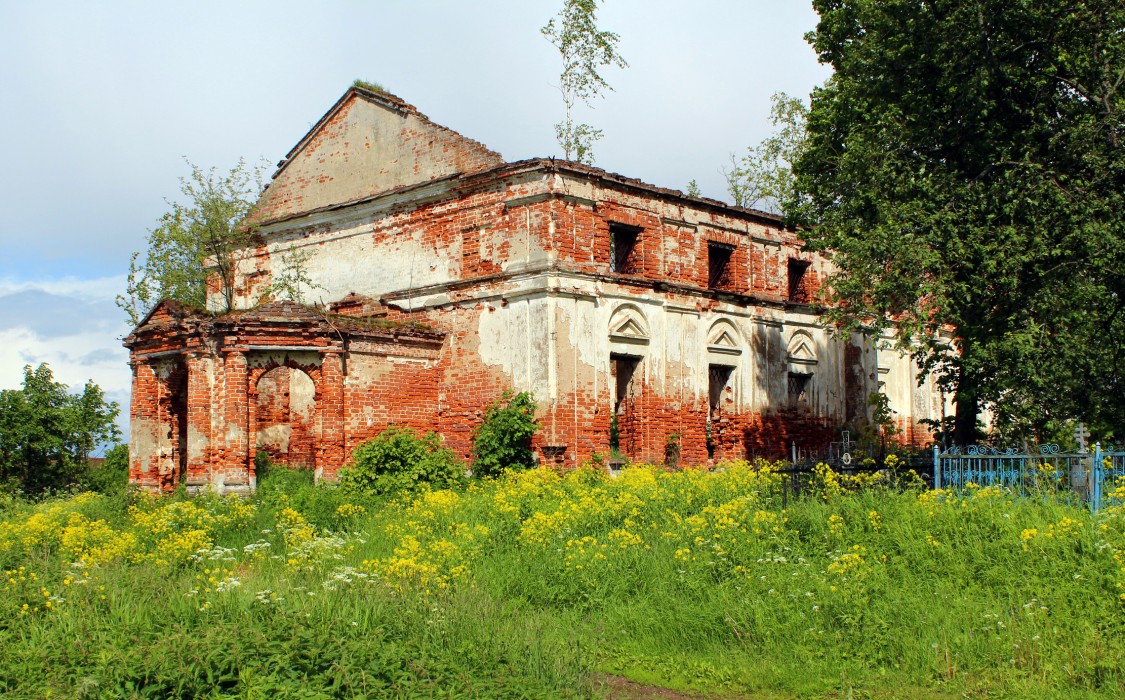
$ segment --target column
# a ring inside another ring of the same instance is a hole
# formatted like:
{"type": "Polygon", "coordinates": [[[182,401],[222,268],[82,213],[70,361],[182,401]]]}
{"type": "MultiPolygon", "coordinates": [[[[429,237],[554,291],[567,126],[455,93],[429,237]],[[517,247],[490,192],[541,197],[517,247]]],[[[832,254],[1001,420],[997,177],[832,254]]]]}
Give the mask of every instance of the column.
{"type": "Polygon", "coordinates": [[[133,373],[130,412],[129,481],[143,489],[154,490],[159,488],[158,472],[160,457],[160,430],[159,405],[160,383],[151,364],[140,360],[130,360],[133,373]]]}
{"type": "Polygon", "coordinates": [[[323,357],[317,409],[321,415],[321,432],[316,464],[317,478],[334,480],[339,469],[343,466],[344,456],[344,386],[343,359],[341,350],[332,349],[323,352],[323,357]]]}
{"type": "Polygon", "coordinates": [[[212,463],[214,452],[211,444],[212,436],[212,388],[209,373],[211,358],[205,357],[199,351],[186,354],[186,392],[187,425],[186,448],[186,484],[190,486],[210,484],[212,472],[217,465],[212,463]]]}
{"type": "Polygon", "coordinates": [[[234,349],[224,349],[225,425],[223,436],[225,458],[223,468],[223,485],[242,485],[249,486],[249,462],[252,458],[249,448],[248,424],[249,418],[247,358],[244,352],[234,349]]]}

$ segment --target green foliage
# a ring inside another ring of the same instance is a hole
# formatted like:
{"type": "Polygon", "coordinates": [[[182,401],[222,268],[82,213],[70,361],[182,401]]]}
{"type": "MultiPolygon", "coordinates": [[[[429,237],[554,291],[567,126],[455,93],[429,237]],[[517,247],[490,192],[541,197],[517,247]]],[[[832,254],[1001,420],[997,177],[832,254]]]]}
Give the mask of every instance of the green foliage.
{"type": "Polygon", "coordinates": [[[498,400],[487,407],[482,423],[473,431],[473,475],[489,477],[496,476],[506,469],[520,470],[533,467],[536,461],[531,446],[531,439],[538,427],[535,417],[536,404],[532,395],[526,391],[513,394],[509,391],[498,400]]]}
{"type": "Polygon", "coordinates": [[[214,311],[225,312],[234,308],[235,272],[240,261],[247,255],[255,230],[247,219],[262,188],[264,166],[250,167],[241,159],[227,174],[220,174],[215,167],[207,170],[189,161],[190,175],[180,179],[181,201],[169,201],[170,210],[163,215],[158,226],[150,231],[146,254],[134,253],[131,259],[126,294],[118,296],[116,301],[135,326],[160,299],[174,299],[195,308],[208,308],[208,280],[213,278],[219,294],[214,311]]]}
{"type": "Polygon", "coordinates": [[[325,287],[314,281],[308,269],[308,263],[314,255],[307,250],[300,250],[292,247],[279,255],[279,268],[274,274],[270,283],[264,287],[259,297],[259,302],[264,302],[270,299],[284,299],[300,304],[306,304],[306,295],[317,290],[325,291],[325,287]]]}
{"type": "MultiPolygon", "coordinates": [[[[362,507],[341,489],[313,487],[307,473],[264,470],[259,492],[249,499],[76,496],[0,504],[0,694],[6,698],[369,697],[594,698],[605,694],[597,679],[607,672],[701,697],[904,698],[1119,698],[1125,677],[1125,628],[1121,623],[1125,566],[1125,508],[1108,502],[1098,519],[1050,494],[1019,500],[998,487],[953,492],[893,488],[879,475],[848,477],[818,468],[816,491],[784,501],[775,464],[728,462],[715,471],[627,468],[614,479],[595,469],[514,472],[461,491],[426,491],[409,500],[375,499],[362,507]],[[174,566],[155,560],[157,542],[164,557],[176,552],[174,566]]],[[[628,696],[674,696],[658,689],[628,696]]]]}
{"type": "Polygon", "coordinates": [[[899,343],[956,395],[956,442],[974,442],[980,405],[993,406],[999,419],[1034,434],[1067,417],[1081,417],[1102,434],[1125,435],[1125,356],[1116,340],[1125,336],[1125,125],[1125,5],[1116,0],[1009,1],[917,3],[906,0],[814,0],[821,19],[809,40],[835,74],[812,95],[807,138],[795,165],[796,187],[787,207],[813,249],[831,251],[837,270],[830,278],[831,320],[850,330],[877,330],[894,318],[899,343]]]}
{"type": "Polygon", "coordinates": [[[736,206],[759,209],[773,213],[780,213],[783,202],[788,198],[793,186],[792,164],[797,161],[804,143],[808,109],[802,101],[783,92],[771,95],[770,122],[777,130],[761,142],[758,146],[749,148],[741,157],[731,156],[731,168],[724,171],[728,193],[736,206]]]}
{"type": "Polygon", "coordinates": [[[30,493],[38,493],[50,489],[63,489],[80,482],[86,474],[88,458],[99,445],[115,442],[120,435],[115,422],[120,407],[114,402],[107,402],[102,389],[92,382],[87,382],[81,394],[70,394],[66,385],[55,381],[51,370],[45,362],[34,369],[29,365],[24,367],[22,389],[0,391],[0,488],[21,490],[30,493]]]}
{"type": "Polygon", "coordinates": [[[440,437],[431,431],[420,437],[410,428],[390,427],[373,439],[360,444],[353,453],[351,463],[339,473],[340,487],[346,491],[369,495],[381,495],[415,491],[425,488],[454,488],[464,482],[465,466],[452,451],[442,445],[440,437]]]}
{"type": "Polygon", "coordinates": [[[573,110],[579,100],[590,107],[594,98],[602,96],[603,91],[613,89],[599,72],[605,67],[614,66],[625,69],[629,64],[616,52],[620,37],[615,33],[599,29],[597,25],[596,11],[599,0],[565,0],[557,17],[550,19],[540,31],[560,53],[563,63],[559,87],[563,98],[565,113],[564,120],[555,126],[557,140],[564,151],[565,158],[588,164],[594,163],[592,145],[602,137],[602,131],[587,124],[574,123],[573,110]]]}
{"type": "Polygon", "coordinates": [[[664,452],[664,462],[666,466],[675,468],[679,465],[682,447],[682,434],[678,431],[673,431],[666,436],[664,452]]]}
{"type": "Polygon", "coordinates": [[[259,496],[268,501],[281,501],[292,497],[302,490],[314,488],[315,483],[315,476],[312,469],[304,468],[291,468],[274,463],[266,451],[260,450],[255,453],[256,491],[259,496]]]}
{"type": "MultiPolygon", "coordinates": [[[[881,391],[876,391],[869,394],[867,403],[872,420],[857,427],[857,444],[861,450],[876,447],[882,449],[886,448],[886,438],[898,434],[899,430],[895,417],[897,413],[889,406],[889,397],[881,391]]],[[[936,439],[940,440],[940,435],[936,439]]]]}
{"type": "Polygon", "coordinates": [[[360,79],[355,79],[352,84],[353,87],[376,93],[385,93],[386,91],[382,85],[376,82],[373,82],[360,79]]]}
{"type": "Polygon", "coordinates": [[[129,453],[127,444],[116,444],[105,452],[104,461],[98,466],[90,466],[82,481],[85,488],[92,491],[108,495],[117,495],[124,494],[128,488],[129,453]]]}

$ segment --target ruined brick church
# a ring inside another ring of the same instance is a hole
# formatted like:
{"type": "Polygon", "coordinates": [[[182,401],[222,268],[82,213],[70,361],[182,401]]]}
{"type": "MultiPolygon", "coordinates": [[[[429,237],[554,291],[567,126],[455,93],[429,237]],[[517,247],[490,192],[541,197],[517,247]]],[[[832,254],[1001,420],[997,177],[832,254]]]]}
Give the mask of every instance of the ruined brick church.
{"type": "Polygon", "coordinates": [[[315,468],[319,478],[332,479],[357,445],[392,425],[437,431],[452,449],[466,458],[484,407],[510,389],[532,391],[539,407],[534,449],[543,463],[569,467],[612,450],[633,460],[700,465],[715,459],[786,455],[794,444],[813,451],[838,438],[841,427],[867,421],[871,392],[885,392],[908,442],[928,440],[918,421],[943,416],[943,397],[907,358],[860,340],[840,341],[819,326],[813,299],[831,263],[801,250],[800,237],[772,215],[666,189],[581,164],[542,157],[510,163],[483,145],[437,124],[393,95],[351,87],[285,157],[257,204],[255,244],[238,256],[236,311],[218,314],[161,301],[126,339],[133,371],[129,479],[142,487],[247,491],[255,485],[254,454],[264,450],[281,463],[315,468]],[[271,284],[296,258],[303,261],[305,305],[265,298],[271,284]]]}

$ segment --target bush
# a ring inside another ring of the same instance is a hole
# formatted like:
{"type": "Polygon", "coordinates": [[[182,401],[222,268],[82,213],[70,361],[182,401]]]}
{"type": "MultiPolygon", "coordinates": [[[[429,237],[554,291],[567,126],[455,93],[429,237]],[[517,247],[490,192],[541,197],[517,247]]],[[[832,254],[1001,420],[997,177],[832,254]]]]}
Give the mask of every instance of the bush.
{"type": "Polygon", "coordinates": [[[109,495],[116,495],[124,493],[128,487],[129,454],[127,444],[117,444],[106,451],[104,461],[98,466],[89,466],[80,485],[85,489],[109,495]]]}
{"type": "Polygon", "coordinates": [[[270,502],[285,500],[295,496],[303,490],[315,488],[315,479],[314,470],[307,468],[292,468],[276,464],[265,451],[257,451],[255,458],[255,468],[257,476],[257,485],[256,492],[262,498],[270,502]]]}
{"type": "Polygon", "coordinates": [[[536,405],[533,396],[527,392],[513,394],[509,391],[487,408],[482,423],[473,433],[474,476],[496,476],[506,469],[526,469],[535,466],[534,454],[531,448],[531,439],[538,427],[534,415],[536,405]]]}
{"type": "Polygon", "coordinates": [[[464,483],[465,466],[452,451],[442,445],[439,436],[431,431],[420,437],[410,428],[389,427],[375,438],[359,445],[353,453],[351,463],[339,473],[339,485],[346,490],[372,495],[380,495],[404,491],[412,491],[428,486],[436,488],[454,488],[464,483]]]}

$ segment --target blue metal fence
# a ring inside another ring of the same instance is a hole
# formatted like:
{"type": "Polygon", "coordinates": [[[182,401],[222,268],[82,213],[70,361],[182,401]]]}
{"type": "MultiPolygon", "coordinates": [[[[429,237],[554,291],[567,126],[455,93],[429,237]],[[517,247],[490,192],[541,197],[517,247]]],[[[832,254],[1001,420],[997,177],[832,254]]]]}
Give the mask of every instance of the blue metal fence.
{"type": "Polygon", "coordinates": [[[1107,498],[1111,498],[1118,485],[1125,483],[1125,450],[1103,450],[1099,443],[1092,452],[1063,453],[1056,444],[1038,446],[1038,451],[1024,452],[1013,449],[997,449],[986,446],[971,446],[964,448],[953,448],[944,452],[934,446],[934,488],[961,490],[973,485],[1003,487],[1021,495],[1045,494],[1050,493],[1066,498],[1087,502],[1092,510],[1097,510],[1107,498]]]}
{"type": "Polygon", "coordinates": [[[1092,495],[1091,502],[1092,508],[1096,510],[1106,499],[1113,499],[1118,487],[1125,486],[1125,450],[1103,450],[1099,442],[1095,447],[1092,477],[1092,495]]]}

